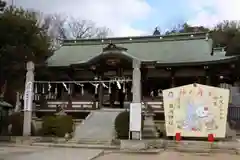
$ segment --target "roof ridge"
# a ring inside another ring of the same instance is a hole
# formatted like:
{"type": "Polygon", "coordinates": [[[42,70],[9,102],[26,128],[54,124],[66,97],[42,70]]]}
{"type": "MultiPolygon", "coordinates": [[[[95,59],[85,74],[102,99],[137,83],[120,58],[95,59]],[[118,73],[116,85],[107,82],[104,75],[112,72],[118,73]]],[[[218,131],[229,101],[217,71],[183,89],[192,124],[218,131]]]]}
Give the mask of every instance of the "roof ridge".
{"type": "Polygon", "coordinates": [[[172,35],[154,36],[147,36],[129,37],[120,37],[116,38],[116,37],[111,38],[99,39],[90,39],[72,40],[65,40],[63,44],[62,44],[63,46],[82,45],[100,45],[114,43],[114,44],[133,43],[139,43],[148,42],[146,43],[153,42],[157,42],[176,41],[180,41],[193,40],[206,39],[206,33],[200,32],[202,33],[189,34],[191,33],[185,34],[172,35]]]}

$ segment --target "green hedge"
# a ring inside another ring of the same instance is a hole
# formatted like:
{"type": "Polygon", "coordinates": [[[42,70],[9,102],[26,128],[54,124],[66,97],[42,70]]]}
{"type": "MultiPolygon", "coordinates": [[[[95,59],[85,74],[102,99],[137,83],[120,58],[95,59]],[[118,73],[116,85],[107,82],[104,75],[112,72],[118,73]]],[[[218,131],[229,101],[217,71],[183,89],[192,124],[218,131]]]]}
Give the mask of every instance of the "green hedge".
{"type": "Polygon", "coordinates": [[[71,116],[61,115],[58,115],[54,116],[47,116],[43,118],[42,130],[42,134],[45,136],[51,136],[64,137],[66,133],[72,133],[73,131],[73,127],[74,123],[72,118],[71,116]]]}
{"type": "MultiPolygon", "coordinates": [[[[116,117],[115,122],[115,126],[116,138],[121,139],[128,139],[129,133],[129,126],[130,116],[128,111],[123,111],[125,112],[122,112],[116,117]]],[[[142,127],[143,125],[144,120],[143,122],[143,116],[142,119],[142,127]]]]}
{"type": "MultiPolygon", "coordinates": [[[[11,130],[11,135],[14,136],[22,136],[23,134],[23,128],[24,114],[20,112],[16,112],[18,113],[13,113],[13,114],[9,116],[9,120],[8,124],[12,125],[11,130]]],[[[31,135],[34,136],[37,134],[33,124],[31,124],[31,135]]]]}
{"type": "Polygon", "coordinates": [[[130,120],[129,112],[125,111],[123,112],[122,112],[116,117],[115,122],[115,129],[116,135],[118,139],[128,139],[129,131],[129,118],[130,120]]]}

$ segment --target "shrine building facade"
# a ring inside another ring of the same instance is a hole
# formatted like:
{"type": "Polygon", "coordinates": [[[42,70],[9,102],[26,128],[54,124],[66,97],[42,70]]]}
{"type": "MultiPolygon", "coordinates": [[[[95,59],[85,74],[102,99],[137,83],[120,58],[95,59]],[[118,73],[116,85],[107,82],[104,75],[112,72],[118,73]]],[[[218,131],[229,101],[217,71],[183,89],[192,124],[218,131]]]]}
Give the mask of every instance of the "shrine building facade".
{"type": "MultiPolygon", "coordinates": [[[[213,48],[213,42],[208,33],[190,33],[186,34],[181,34],[162,36],[152,36],[132,37],[93,39],[69,40],[65,40],[60,48],[46,61],[48,74],[44,75],[38,73],[42,68],[36,68],[34,91],[34,95],[35,111],[42,114],[54,112],[58,106],[64,104],[66,112],[74,114],[101,108],[123,108],[132,102],[139,102],[147,104],[157,113],[163,113],[163,103],[161,90],[193,83],[197,83],[231,89],[238,85],[238,57],[234,56],[227,56],[223,48],[213,48]]],[[[232,93],[230,103],[237,100],[232,93]]]]}

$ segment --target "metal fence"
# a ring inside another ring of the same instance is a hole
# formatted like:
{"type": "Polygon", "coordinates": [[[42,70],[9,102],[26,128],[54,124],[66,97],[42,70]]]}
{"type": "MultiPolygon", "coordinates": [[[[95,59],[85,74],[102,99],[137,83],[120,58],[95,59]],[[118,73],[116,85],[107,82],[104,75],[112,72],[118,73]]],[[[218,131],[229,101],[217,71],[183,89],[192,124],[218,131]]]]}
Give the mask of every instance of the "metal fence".
{"type": "Polygon", "coordinates": [[[228,120],[240,121],[240,106],[236,106],[230,105],[228,108],[228,120]]]}

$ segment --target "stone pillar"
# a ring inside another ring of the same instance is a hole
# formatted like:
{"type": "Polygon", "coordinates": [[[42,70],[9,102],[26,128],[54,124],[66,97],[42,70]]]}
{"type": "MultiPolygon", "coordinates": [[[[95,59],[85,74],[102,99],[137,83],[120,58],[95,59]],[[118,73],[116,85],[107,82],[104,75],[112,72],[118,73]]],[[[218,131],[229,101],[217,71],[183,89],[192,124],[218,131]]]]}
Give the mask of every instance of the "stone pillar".
{"type": "Polygon", "coordinates": [[[133,96],[132,101],[134,103],[141,103],[141,96],[142,98],[141,93],[142,95],[141,90],[141,69],[140,71],[141,65],[141,61],[137,60],[133,60],[133,66],[132,81],[132,92],[133,96]]]}
{"type": "MultiPolygon", "coordinates": [[[[141,93],[142,95],[141,90],[141,69],[140,71],[141,65],[141,61],[137,60],[133,60],[132,64],[133,64],[132,82],[132,93],[133,97],[132,99],[132,103],[141,103],[141,96],[142,98],[141,93]]],[[[129,132],[129,138],[133,139],[137,139],[141,140],[142,136],[140,131],[140,133],[138,132],[129,132]]],[[[142,105],[138,106],[141,107],[141,106],[142,105]]]]}
{"type": "Polygon", "coordinates": [[[33,99],[33,95],[34,71],[34,63],[32,61],[28,61],[30,62],[27,62],[27,67],[26,65],[27,70],[26,77],[25,87],[24,98],[24,114],[23,131],[23,136],[31,136],[31,130],[32,112],[33,99]]]}

